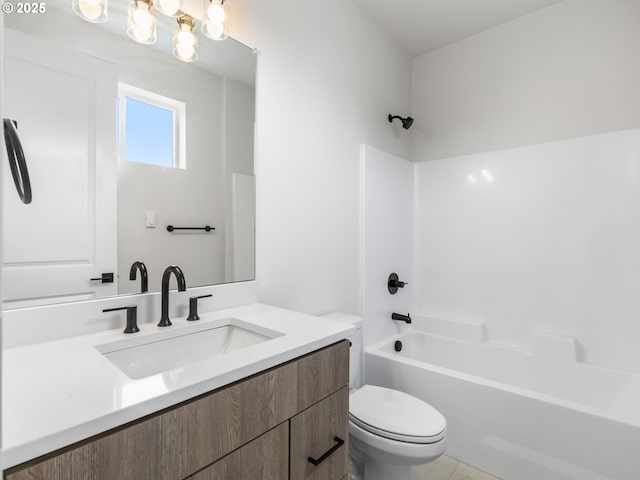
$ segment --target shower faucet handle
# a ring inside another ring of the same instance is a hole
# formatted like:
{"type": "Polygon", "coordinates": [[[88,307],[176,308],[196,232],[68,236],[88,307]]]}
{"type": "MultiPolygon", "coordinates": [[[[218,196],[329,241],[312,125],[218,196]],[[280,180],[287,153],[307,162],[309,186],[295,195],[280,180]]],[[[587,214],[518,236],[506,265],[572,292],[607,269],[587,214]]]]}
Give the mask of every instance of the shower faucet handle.
{"type": "Polygon", "coordinates": [[[398,291],[398,288],[404,288],[405,285],[408,285],[408,282],[404,282],[400,281],[398,275],[395,273],[393,273],[389,276],[387,285],[389,293],[393,295],[394,294],[398,291]]]}

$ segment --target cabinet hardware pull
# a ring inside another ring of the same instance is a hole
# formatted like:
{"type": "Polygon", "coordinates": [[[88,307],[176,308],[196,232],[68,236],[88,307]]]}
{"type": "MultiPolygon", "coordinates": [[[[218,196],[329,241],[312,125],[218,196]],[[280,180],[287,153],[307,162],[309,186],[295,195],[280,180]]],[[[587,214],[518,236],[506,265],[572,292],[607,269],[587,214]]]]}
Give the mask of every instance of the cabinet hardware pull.
{"type": "Polygon", "coordinates": [[[312,457],[308,457],[308,462],[312,463],[316,467],[330,456],[344,444],[344,440],[343,440],[336,436],[333,440],[337,443],[319,458],[315,459],[312,457]]]}

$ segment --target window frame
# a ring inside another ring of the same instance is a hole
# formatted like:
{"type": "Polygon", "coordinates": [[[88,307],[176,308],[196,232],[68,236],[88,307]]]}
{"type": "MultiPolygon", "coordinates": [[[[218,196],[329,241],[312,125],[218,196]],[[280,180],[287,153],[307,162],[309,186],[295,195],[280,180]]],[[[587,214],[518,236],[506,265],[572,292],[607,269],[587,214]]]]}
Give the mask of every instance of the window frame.
{"type": "Polygon", "coordinates": [[[128,161],[135,163],[169,168],[186,169],[186,103],[137,87],[118,81],[118,146],[117,144],[118,155],[121,160],[128,161]],[[173,112],[173,150],[172,154],[173,160],[171,167],[133,160],[129,160],[126,156],[126,122],[127,118],[126,107],[126,100],[127,98],[173,112]]]}

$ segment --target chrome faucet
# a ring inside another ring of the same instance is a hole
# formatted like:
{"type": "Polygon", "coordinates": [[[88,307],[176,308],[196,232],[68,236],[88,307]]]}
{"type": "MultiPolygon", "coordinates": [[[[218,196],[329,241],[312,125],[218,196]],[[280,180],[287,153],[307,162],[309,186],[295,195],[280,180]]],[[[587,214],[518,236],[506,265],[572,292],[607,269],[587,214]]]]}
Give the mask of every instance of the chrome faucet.
{"type": "Polygon", "coordinates": [[[186,284],[183,272],[178,266],[173,265],[166,268],[163,274],[161,286],[161,307],[162,309],[160,322],[158,324],[159,327],[164,327],[171,326],[172,324],[169,318],[168,312],[169,306],[169,283],[172,272],[176,278],[178,286],[178,291],[186,291],[186,284]]]}
{"type": "Polygon", "coordinates": [[[130,270],[129,279],[133,281],[136,280],[136,274],[138,270],[140,272],[141,280],[141,293],[148,292],[148,276],[147,269],[144,263],[140,261],[135,261],[132,265],[130,270]]]}

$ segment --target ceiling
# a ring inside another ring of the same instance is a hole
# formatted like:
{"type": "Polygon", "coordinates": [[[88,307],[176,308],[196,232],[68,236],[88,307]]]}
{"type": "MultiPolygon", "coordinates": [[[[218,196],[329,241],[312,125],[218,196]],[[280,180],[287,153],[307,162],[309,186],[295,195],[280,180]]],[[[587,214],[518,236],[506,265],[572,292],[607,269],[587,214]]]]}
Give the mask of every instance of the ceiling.
{"type": "Polygon", "coordinates": [[[353,0],[368,14],[406,50],[413,56],[418,56],[477,33],[559,2],[563,0],[353,0]]]}

